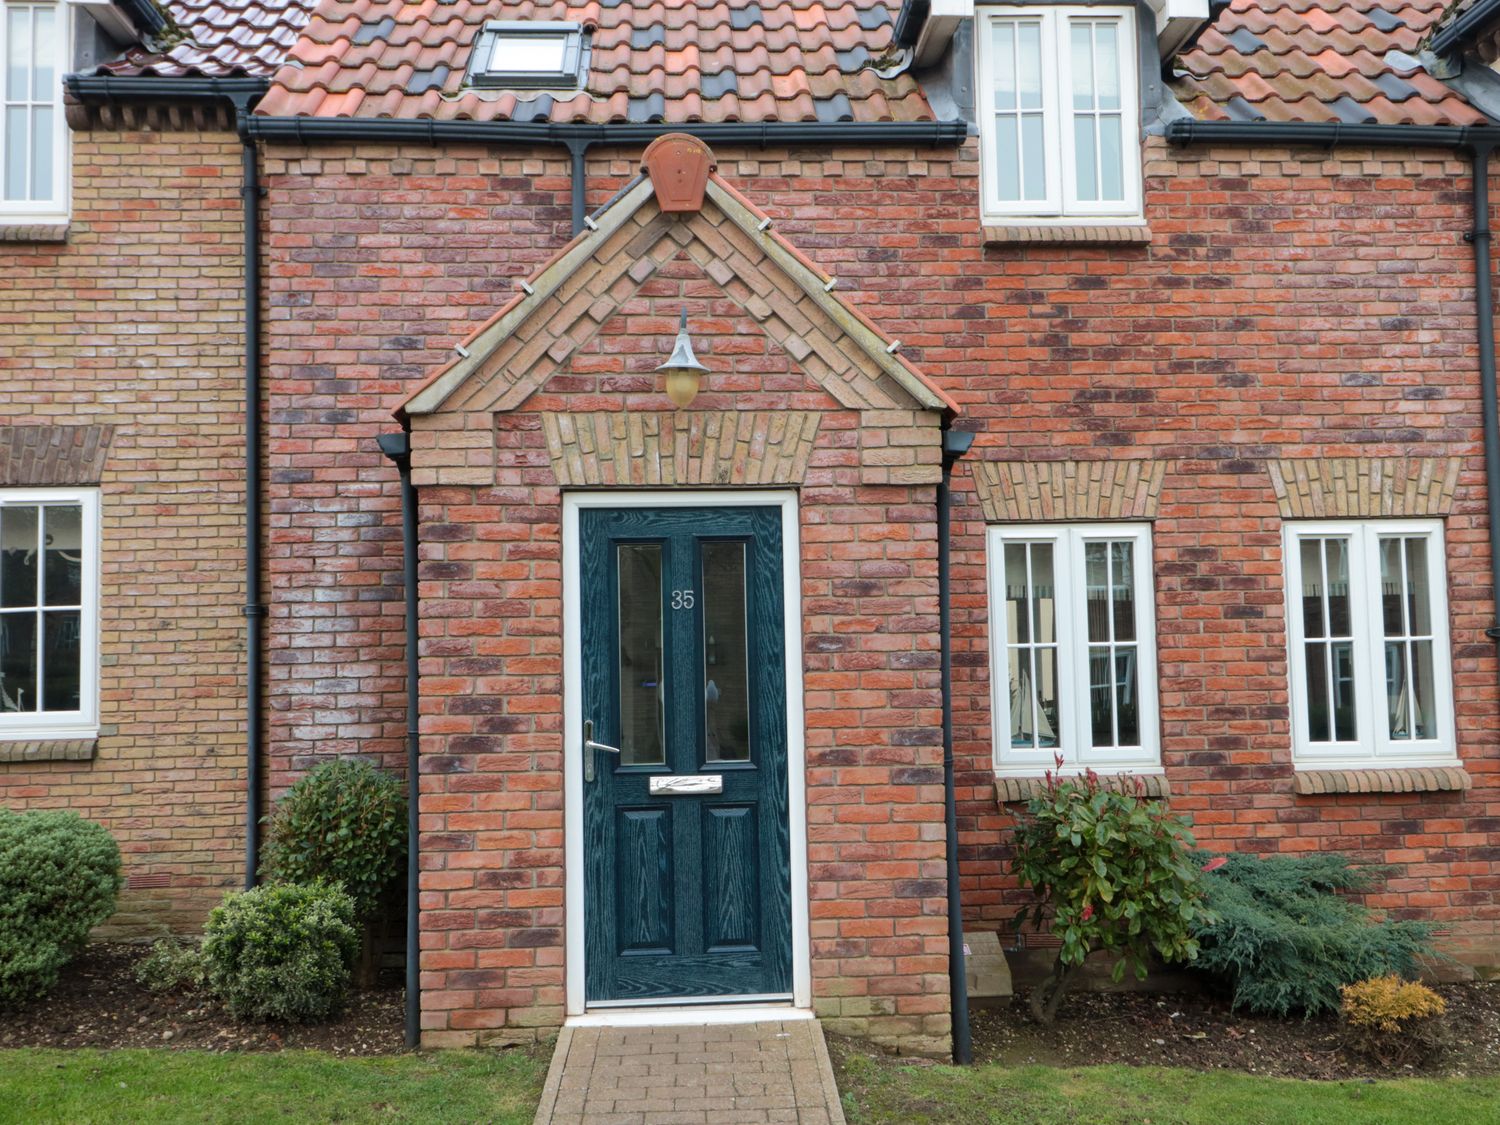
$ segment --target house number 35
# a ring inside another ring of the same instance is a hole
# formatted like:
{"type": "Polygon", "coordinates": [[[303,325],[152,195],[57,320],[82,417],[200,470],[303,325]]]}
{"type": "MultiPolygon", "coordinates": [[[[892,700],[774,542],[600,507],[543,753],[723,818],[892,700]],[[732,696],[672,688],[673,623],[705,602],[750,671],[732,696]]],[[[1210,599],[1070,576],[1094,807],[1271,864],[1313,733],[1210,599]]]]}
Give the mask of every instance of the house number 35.
{"type": "Polygon", "coordinates": [[[674,589],[671,593],[671,608],[675,610],[692,609],[695,603],[694,590],[690,589],[674,589]]]}

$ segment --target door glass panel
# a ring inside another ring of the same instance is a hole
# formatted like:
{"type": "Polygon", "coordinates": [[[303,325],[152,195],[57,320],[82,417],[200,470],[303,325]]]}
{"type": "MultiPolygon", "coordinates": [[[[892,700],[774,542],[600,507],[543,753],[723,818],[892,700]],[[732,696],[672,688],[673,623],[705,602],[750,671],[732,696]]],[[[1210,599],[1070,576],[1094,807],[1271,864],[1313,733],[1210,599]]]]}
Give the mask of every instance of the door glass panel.
{"type": "Polygon", "coordinates": [[[748,647],[746,594],[746,550],[743,542],[706,542],[702,547],[704,614],[704,641],[705,759],[710,762],[742,762],[750,759],[748,688],[748,647]]]}
{"type": "Polygon", "coordinates": [[[39,508],[32,506],[12,506],[0,510],[0,607],[33,607],[37,605],[39,508]]]}
{"type": "Polygon", "coordinates": [[[617,549],[619,584],[619,662],[622,765],[659,765],[665,762],[663,658],[663,610],[662,597],[663,547],[659,544],[621,544],[617,549]]]}

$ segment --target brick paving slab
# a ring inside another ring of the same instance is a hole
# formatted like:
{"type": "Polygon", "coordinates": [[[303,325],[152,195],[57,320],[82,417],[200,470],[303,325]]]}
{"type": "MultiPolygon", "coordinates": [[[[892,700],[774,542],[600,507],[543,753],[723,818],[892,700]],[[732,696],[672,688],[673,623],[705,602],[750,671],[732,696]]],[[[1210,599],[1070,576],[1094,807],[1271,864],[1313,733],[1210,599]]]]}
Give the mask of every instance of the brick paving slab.
{"type": "Polygon", "coordinates": [[[846,1125],[820,1024],[811,1019],[723,1025],[600,1028],[566,1027],[559,1036],[534,1125],[846,1125]]]}

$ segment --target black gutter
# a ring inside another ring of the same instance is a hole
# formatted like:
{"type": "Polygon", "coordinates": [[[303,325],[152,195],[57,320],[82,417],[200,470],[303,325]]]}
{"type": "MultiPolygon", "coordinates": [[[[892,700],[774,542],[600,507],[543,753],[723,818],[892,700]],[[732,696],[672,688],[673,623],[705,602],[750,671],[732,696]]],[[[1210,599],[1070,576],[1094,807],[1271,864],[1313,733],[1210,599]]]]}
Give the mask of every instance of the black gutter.
{"type": "Polygon", "coordinates": [[[1500,0],[1480,0],[1451,23],[1434,34],[1427,44],[1428,50],[1438,55],[1447,55],[1455,48],[1466,46],[1471,37],[1484,30],[1484,26],[1500,16],[1500,0]]]}
{"type": "Polygon", "coordinates": [[[216,78],[196,77],[166,78],[150,76],[124,76],[71,74],[64,77],[64,87],[79,100],[88,104],[159,102],[199,102],[226,99],[238,110],[240,100],[244,100],[247,107],[265,93],[270,84],[264,78],[216,78]]]}
{"type": "Polygon", "coordinates": [[[944,429],[942,435],[942,473],[937,492],[937,519],[943,761],[945,815],[947,910],[953,1061],[964,1066],[972,1062],[959,864],[953,719],[951,600],[951,478],[953,465],[972,445],[974,433],[944,429]]]}
{"type": "Polygon", "coordinates": [[[1492,125],[1462,127],[1321,123],[1247,122],[1212,122],[1185,120],[1169,124],[1167,138],[1177,144],[1243,143],[1331,146],[1344,145],[1469,149],[1472,155],[1473,225],[1464,238],[1474,246],[1476,327],[1478,339],[1483,418],[1483,438],[1493,600],[1497,623],[1484,631],[1487,638],[1500,646],[1500,389],[1497,385],[1492,269],[1492,240],[1488,178],[1491,153],[1500,145],[1500,127],[1492,125]]]}
{"type": "Polygon", "coordinates": [[[419,760],[420,742],[419,719],[419,643],[417,493],[411,477],[410,436],[405,432],[378,435],[380,450],[397,466],[401,487],[407,700],[407,759],[406,763],[408,820],[407,910],[406,926],[405,1046],[414,1050],[420,1043],[419,908],[419,760]]]}

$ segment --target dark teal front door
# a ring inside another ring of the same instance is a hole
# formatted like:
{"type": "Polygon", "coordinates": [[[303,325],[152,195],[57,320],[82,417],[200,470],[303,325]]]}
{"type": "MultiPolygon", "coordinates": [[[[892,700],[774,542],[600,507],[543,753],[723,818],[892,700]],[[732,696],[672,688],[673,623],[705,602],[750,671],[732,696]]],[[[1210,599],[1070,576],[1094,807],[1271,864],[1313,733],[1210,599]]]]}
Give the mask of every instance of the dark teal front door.
{"type": "Polygon", "coordinates": [[[586,747],[576,767],[584,773],[585,937],[586,997],[590,1003],[790,994],[791,954],[783,560],[780,509],[758,507],[586,509],[580,512],[581,639],[584,735],[606,749],[586,747]]]}

